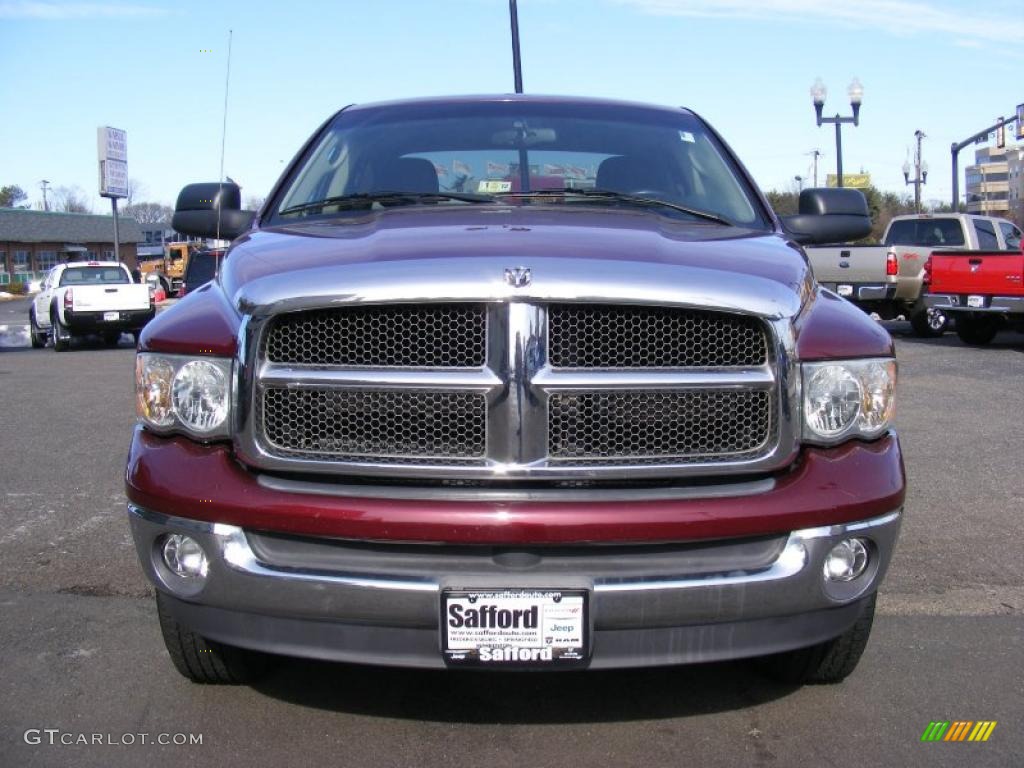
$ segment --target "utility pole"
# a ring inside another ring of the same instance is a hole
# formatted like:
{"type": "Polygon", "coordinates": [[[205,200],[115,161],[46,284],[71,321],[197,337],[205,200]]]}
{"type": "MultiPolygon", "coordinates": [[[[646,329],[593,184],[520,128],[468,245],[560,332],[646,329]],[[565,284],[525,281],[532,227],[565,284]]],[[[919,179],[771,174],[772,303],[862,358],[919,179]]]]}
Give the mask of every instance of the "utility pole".
{"type": "Polygon", "coordinates": [[[903,171],[906,184],[913,184],[915,189],[915,213],[921,213],[921,186],[925,184],[928,171],[928,167],[926,162],[922,162],[921,155],[921,143],[926,134],[920,130],[915,130],[916,141],[915,162],[914,164],[915,174],[913,179],[910,178],[910,167],[909,162],[905,162],[903,166],[903,171]]]}
{"type": "Polygon", "coordinates": [[[813,185],[816,189],[818,186],[818,159],[822,154],[819,149],[816,148],[807,154],[813,155],[813,185]]]}
{"type": "Polygon", "coordinates": [[[40,185],[42,190],[44,206],[44,211],[49,211],[48,205],[47,194],[47,188],[50,183],[48,180],[41,180],[40,185]]]}

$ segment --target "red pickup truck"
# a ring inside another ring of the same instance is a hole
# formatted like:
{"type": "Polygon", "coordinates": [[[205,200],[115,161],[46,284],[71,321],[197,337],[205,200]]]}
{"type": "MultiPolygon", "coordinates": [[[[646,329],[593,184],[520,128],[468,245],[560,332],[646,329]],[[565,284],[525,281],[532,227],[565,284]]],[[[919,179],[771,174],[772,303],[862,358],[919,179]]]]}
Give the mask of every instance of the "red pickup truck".
{"type": "Polygon", "coordinates": [[[767,669],[792,682],[837,682],[855,668],[872,626],[876,594],[891,560],[902,519],[906,476],[892,424],[896,368],[891,336],[859,310],[817,284],[800,245],[862,237],[871,229],[866,203],[858,190],[804,189],[798,214],[780,221],[720,136],[689,110],[601,100],[502,95],[404,101],[348,107],[326,122],[293,161],[259,212],[239,211],[239,188],[232,184],[191,184],[178,196],[175,231],[235,239],[218,275],[148,325],[139,342],[136,367],[138,424],[133,434],[126,475],[129,515],[140,563],[154,586],[165,645],[179,672],[198,683],[251,680],[275,654],[414,667],[615,668],[765,656],[767,669]],[[510,166],[521,171],[518,189],[506,181],[510,166]],[[572,181],[550,171],[578,167],[572,181]]]}
{"type": "Polygon", "coordinates": [[[998,251],[949,251],[932,253],[926,263],[927,306],[935,308],[956,319],[956,333],[962,341],[971,345],[987,345],[1001,329],[1008,328],[1024,333],[1024,249],[1019,238],[1013,244],[1018,250],[998,251]]]}

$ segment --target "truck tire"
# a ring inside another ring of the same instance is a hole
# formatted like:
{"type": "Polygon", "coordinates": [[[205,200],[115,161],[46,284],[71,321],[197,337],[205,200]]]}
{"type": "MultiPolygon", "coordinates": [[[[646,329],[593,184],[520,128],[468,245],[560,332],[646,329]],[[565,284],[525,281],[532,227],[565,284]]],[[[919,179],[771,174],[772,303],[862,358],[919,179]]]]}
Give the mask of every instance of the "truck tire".
{"type": "Polygon", "coordinates": [[[876,601],[876,593],[862,604],[860,613],[854,625],[842,635],[818,645],[774,655],[759,659],[761,670],[767,677],[786,684],[834,684],[842,681],[855,669],[867,644],[872,627],[876,601]]]}
{"type": "Polygon", "coordinates": [[[47,333],[38,327],[34,310],[30,311],[30,339],[32,348],[38,349],[46,347],[47,333]]]}
{"type": "Polygon", "coordinates": [[[51,315],[51,324],[54,350],[58,352],[67,351],[70,347],[71,336],[60,321],[58,312],[54,311],[51,315]]]}
{"type": "Polygon", "coordinates": [[[171,614],[168,604],[169,599],[158,590],[156,594],[156,601],[160,626],[164,641],[172,662],[179,673],[194,683],[205,684],[247,684],[260,678],[268,670],[270,657],[264,654],[215,642],[195,633],[178,623],[171,614]]]}
{"type": "Polygon", "coordinates": [[[991,316],[962,315],[957,318],[956,327],[957,335],[963,343],[973,346],[983,346],[989,344],[998,332],[1000,325],[999,319],[991,316]]]}
{"type": "Polygon", "coordinates": [[[927,338],[934,338],[942,336],[948,328],[949,320],[947,316],[937,309],[926,307],[922,305],[914,310],[909,318],[913,331],[918,337],[927,338]]]}

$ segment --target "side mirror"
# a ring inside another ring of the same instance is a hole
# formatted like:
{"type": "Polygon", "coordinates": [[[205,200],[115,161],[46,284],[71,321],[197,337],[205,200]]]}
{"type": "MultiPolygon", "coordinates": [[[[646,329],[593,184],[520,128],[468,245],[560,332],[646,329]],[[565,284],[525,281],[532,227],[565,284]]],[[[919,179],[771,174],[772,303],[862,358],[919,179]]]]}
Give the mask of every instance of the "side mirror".
{"type": "Polygon", "coordinates": [[[213,183],[193,183],[183,188],[178,197],[171,225],[179,233],[199,237],[232,240],[250,229],[256,212],[240,210],[240,188],[234,183],[213,183]]]}
{"type": "Polygon", "coordinates": [[[866,198],[860,190],[839,188],[813,188],[802,190],[799,200],[799,211],[797,215],[782,217],[783,226],[793,239],[800,244],[837,243],[863,238],[871,233],[871,220],[866,198]]]}

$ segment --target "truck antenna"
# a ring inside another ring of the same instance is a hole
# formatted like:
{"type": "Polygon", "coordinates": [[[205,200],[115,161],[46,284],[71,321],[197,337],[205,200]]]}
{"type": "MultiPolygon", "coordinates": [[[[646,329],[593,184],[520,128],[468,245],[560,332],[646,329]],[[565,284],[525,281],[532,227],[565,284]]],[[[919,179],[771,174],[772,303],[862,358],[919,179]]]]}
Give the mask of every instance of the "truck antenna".
{"type": "Polygon", "coordinates": [[[511,28],[513,61],[515,88],[515,92],[519,94],[523,93],[522,73],[520,51],[519,31],[517,7],[516,0],[509,0],[509,5],[511,28]]]}
{"type": "MultiPolygon", "coordinates": [[[[218,197],[219,198],[223,191],[224,178],[224,168],[226,137],[226,131],[228,106],[233,30],[229,29],[228,49],[225,88],[222,130],[222,140],[220,162],[220,168],[218,197]]],[[[217,212],[217,240],[220,241],[221,215],[221,209],[220,200],[218,198],[217,212]]],[[[216,259],[215,275],[219,275],[220,260],[216,259]]]]}

